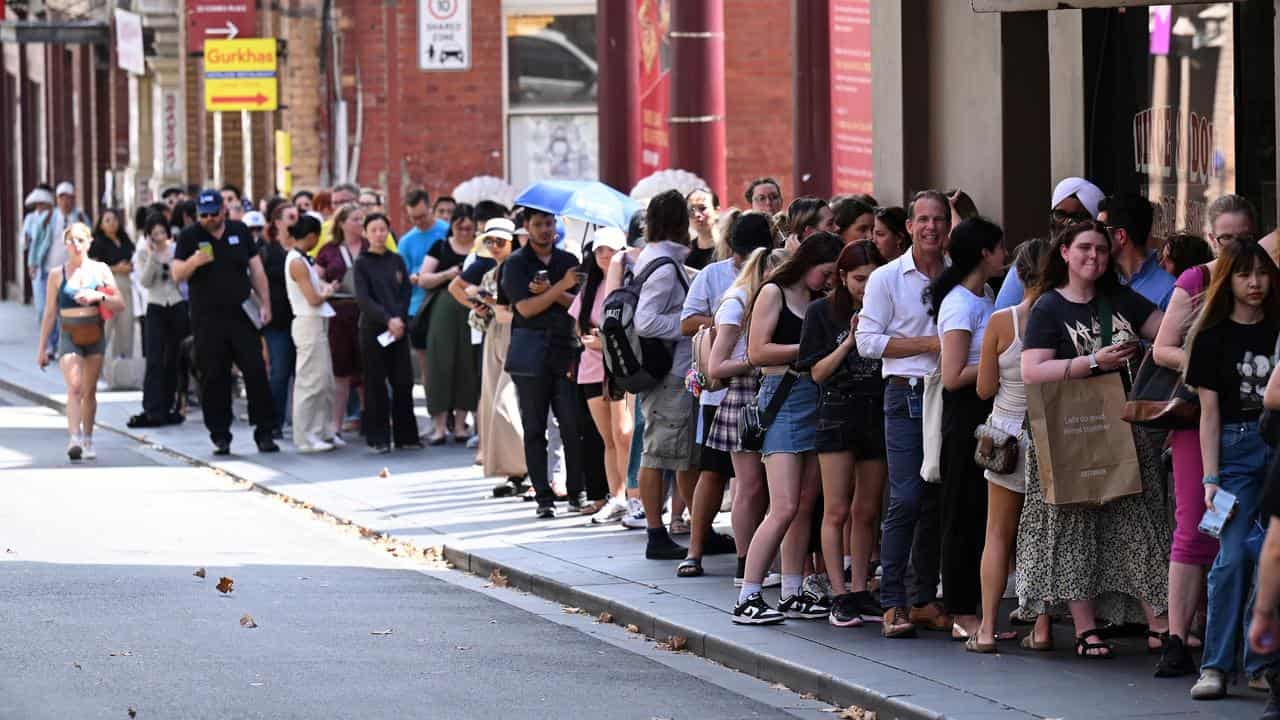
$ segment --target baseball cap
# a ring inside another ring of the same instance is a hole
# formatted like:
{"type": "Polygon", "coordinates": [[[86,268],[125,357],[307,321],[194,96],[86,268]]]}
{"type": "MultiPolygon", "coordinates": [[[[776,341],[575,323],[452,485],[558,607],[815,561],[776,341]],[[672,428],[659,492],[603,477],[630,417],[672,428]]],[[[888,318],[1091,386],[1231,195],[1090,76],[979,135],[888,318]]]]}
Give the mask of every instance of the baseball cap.
{"type": "Polygon", "coordinates": [[[594,233],[593,248],[610,248],[616,251],[626,248],[626,235],[622,230],[612,227],[601,227],[596,229],[594,233]]]}
{"type": "Polygon", "coordinates": [[[251,228],[264,228],[266,224],[265,216],[260,212],[256,211],[252,211],[245,214],[243,220],[244,224],[251,228]]]}
{"type": "Polygon", "coordinates": [[[205,189],[200,192],[197,201],[197,211],[202,214],[210,214],[217,213],[223,209],[223,200],[221,195],[218,191],[211,189],[205,189]]]}

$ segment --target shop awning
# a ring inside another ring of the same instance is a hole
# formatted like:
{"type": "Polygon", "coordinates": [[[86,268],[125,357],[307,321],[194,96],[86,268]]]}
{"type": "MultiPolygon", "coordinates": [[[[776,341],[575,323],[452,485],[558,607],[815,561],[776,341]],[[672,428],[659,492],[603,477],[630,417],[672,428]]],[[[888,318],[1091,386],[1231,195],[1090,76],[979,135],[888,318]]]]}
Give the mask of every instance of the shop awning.
{"type": "Polygon", "coordinates": [[[1183,4],[1203,4],[1204,0],[971,0],[972,9],[977,12],[1008,12],[1100,8],[1130,7],[1156,5],[1183,4]]]}
{"type": "Polygon", "coordinates": [[[53,22],[33,21],[0,21],[0,42],[20,44],[106,44],[109,40],[110,34],[107,23],[95,21],[57,21],[53,22]]]}

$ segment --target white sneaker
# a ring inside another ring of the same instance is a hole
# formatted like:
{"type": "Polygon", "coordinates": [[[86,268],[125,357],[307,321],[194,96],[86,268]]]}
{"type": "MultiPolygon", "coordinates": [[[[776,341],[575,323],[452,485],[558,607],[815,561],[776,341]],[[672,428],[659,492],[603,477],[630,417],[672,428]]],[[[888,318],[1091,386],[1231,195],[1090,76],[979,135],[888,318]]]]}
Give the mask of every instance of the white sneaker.
{"type": "Polygon", "coordinates": [[[628,508],[626,513],[620,522],[623,526],[629,529],[643,529],[647,527],[646,517],[643,505],[638,498],[630,498],[628,501],[628,508]]]}
{"type": "Polygon", "coordinates": [[[474,434],[466,441],[466,447],[469,449],[475,449],[479,447],[480,443],[480,438],[478,434],[474,434]]]}
{"type": "Polygon", "coordinates": [[[97,458],[96,451],[94,450],[92,438],[91,436],[86,436],[82,442],[82,458],[86,460],[93,460],[97,458]]]}
{"type": "Polygon", "coordinates": [[[325,441],[330,444],[335,448],[342,448],[347,446],[347,444],[338,433],[333,435],[326,439],[325,441]]]}
{"type": "Polygon", "coordinates": [[[78,434],[72,434],[69,438],[67,449],[68,458],[72,461],[78,461],[82,459],[83,451],[80,438],[78,434]]]}
{"type": "Polygon", "coordinates": [[[317,453],[331,451],[335,449],[335,445],[324,441],[315,436],[311,436],[306,439],[306,442],[297,449],[299,453],[317,453]]]}
{"type": "Polygon", "coordinates": [[[604,506],[591,517],[591,524],[609,524],[623,519],[628,514],[628,503],[616,497],[611,497],[604,506]]]}

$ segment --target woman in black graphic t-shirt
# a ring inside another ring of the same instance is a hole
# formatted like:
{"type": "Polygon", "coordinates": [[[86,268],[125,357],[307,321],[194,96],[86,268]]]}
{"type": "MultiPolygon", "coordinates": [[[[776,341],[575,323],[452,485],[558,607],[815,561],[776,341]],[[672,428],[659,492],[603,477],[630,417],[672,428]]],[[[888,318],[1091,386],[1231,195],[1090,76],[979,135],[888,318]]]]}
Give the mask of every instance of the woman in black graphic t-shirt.
{"type": "MultiPolygon", "coordinates": [[[[1276,362],[1275,345],[1280,323],[1280,272],[1265,249],[1253,241],[1227,245],[1216,265],[1201,314],[1192,330],[1186,382],[1198,390],[1201,405],[1200,432],[1206,507],[1211,509],[1220,490],[1235,495],[1235,509],[1221,531],[1219,551],[1207,576],[1208,612],[1200,679],[1192,690],[1193,699],[1213,699],[1226,695],[1226,676],[1236,670],[1237,642],[1252,584],[1255,563],[1244,545],[1260,506],[1263,482],[1272,451],[1257,430],[1265,389],[1276,362]]],[[[1271,659],[1246,647],[1244,665],[1251,677],[1267,669],[1271,659]]]]}

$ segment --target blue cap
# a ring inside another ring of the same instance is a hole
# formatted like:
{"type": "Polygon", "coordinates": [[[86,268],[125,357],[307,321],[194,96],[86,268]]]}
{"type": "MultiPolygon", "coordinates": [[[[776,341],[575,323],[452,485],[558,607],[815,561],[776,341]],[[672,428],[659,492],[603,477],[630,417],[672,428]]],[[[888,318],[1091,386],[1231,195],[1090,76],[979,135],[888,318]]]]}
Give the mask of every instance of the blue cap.
{"type": "Polygon", "coordinates": [[[221,194],[215,190],[207,189],[201,191],[198,197],[197,204],[197,211],[202,214],[210,214],[219,212],[223,207],[223,200],[221,194]]]}

